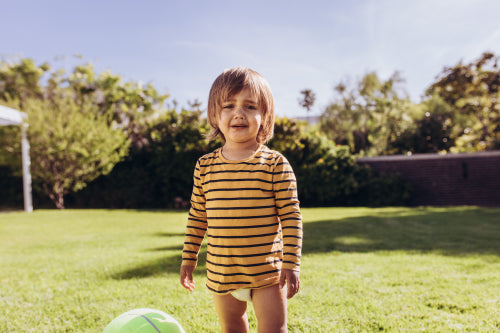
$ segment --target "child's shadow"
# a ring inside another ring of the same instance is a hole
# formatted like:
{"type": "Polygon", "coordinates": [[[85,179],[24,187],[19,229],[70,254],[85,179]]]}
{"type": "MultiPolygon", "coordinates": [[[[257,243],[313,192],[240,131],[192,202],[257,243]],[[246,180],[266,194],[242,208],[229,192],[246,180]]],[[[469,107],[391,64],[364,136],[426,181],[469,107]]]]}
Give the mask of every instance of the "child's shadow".
{"type": "MultiPolygon", "coordinates": [[[[121,280],[125,279],[144,278],[166,274],[179,273],[182,260],[182,245],[175,245],[152,249],[147,251],[176,251],[178,254],[167,256],[162,258],[147,262],[139,266],[115,273],[110,275],[112,279],[121,280]]],[[[202,245],[199,253],[198,260],[197,270],[202,269],[206,267],[206,245],[202,245]]]]}

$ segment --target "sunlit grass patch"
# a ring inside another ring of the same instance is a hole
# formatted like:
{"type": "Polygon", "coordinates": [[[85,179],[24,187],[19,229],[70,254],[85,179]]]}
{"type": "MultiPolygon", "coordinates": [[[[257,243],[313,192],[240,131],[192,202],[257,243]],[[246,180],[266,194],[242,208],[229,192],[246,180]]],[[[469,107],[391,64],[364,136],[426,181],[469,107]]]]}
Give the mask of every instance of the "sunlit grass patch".
{"type": "MultiPolygon", "coordinates": [[[[467,207],[450,208],[324,208],[304,209],[304,237],[301,292],[289,302],[289,331],[294,332],[492,332],[500,331],[500,241],[500,209],[467,207]]],[[[79,210],[47,211],[30,213],[9,213],[0,215],[0,332],[100,332],[113,318],[130,309],[148,307],[164,311],[176,317],[188,332],[218,332],[218,324],[210,294],[204,286],[204,262],[206,247],[202,248],[199,266],[195,272],[196,290],[191,294],[180,287],[178,273],[187,212],[174,211],[79,210]]],[[[255,330],[255,317],[250,307],[250,325],[255,330]]]]}

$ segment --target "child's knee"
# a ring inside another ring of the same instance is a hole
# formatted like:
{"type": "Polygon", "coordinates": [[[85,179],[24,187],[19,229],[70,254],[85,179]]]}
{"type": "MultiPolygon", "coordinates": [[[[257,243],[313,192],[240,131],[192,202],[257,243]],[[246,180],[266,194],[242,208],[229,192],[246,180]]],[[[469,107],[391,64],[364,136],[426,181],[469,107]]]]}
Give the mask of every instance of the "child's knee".
{"type": "Polygon", "coordinates": [[[238,333],[243,332],[248,332],[248,321],[246,313],[242,315],[240,314],[233,313],[227,315],[224,317],[219,316],[219,319],[221,327],[221,331],[225,333],[236,332],[238,333]]]}
{"type": "Polygon", "coordinates": [[[221,332],[228,333],[243,333],[248,332],[248,326],[246,323],[242,322],[233,322],[231,323],[224,323],[226,324],[221,323],[221,328],[222,328],[221,332]]]}
{"type": "Polygon", "coordinates": [[[286,319],[282,318],[276,318],[273,320],[259,320],[257,326],[258,324],[258,332],[267,332],[286,333],[287,331],[287,326],[286,319]]]}

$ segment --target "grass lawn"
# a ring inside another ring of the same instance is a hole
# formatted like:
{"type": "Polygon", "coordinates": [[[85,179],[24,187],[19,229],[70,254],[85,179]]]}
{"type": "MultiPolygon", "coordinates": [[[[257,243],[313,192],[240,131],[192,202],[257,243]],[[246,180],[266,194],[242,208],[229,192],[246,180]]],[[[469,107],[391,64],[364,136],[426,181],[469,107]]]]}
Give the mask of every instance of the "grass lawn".
{"type": "MultiPolygon", "coordinates": [[[[451,208],[325,208],[303,209],[305,238],[302,271],[302,290],[289,303],[289,332],[500,332],[500,209],[468,207],[451,208]]],[[[204,286],[204,266],[201,262],[196,272],[197,289],[191,294],[180,286],[178,274],[182,246],[186,212],[168,211],[85,210],[40,210],[30,214],[15,212],[0,214],[0,332],[99,332],[116,316],[131,309],[147,307],[165,311],[178,319],[187,332],[218,332],[218,325],[210,294],[204,286]]],[[[255,332],[255,317],[250,309],[250,324],[255,332]]]]}

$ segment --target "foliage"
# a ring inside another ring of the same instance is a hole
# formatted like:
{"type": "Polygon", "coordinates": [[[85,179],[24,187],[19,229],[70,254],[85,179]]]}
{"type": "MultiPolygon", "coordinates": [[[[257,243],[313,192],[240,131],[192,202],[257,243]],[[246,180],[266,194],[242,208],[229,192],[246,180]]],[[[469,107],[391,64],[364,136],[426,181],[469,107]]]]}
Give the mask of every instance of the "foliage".
{"type": "Polygon", "coordinates": [[[453,67],[445,67],[427,91],[424,99],[418,104],[411,103],[407,98],[401,97],[398,86],[402,81],[397,72],[386,81],[381,81],[375,73],[368,73],[351,88],[345,83],[341,82],[335,88],[337,95],[336,100],[326,108],[321,117],[320,129],[331,139],[338,144],[348,145],[352,153],[360,155],[378,155],[408,153],[422,153],[480,151],[500,148],[500,71],[498,67],[498,56],[486,51],[476,60],[468,64],[460,63],[453,67]]]}
{"type": "Polygon", "coordinates": [[[410,188],[404,181],[397,176],[383,176],[374,174],[366,167],[359,166],[351,154],[347,146],[337,146],[325,136],[319,132],[304,132],[300,124],[293,120],[282,118],[276,120],[275,137],[270,141],[269,146],[274,149],[281,151],[287,158],[293,166],[297,178],[299,197],[303,206],[326,206],[365,205],[369,206],[388,205],[404,205],[410,199],[410,188]]]}
{"type": "Polygon", "coordinates": [[[25,58],[15,62],[8,62],[0,61],[0,101],[14,101],[20,109],[23,109],[25,99],[46,99],[53,100],[61,94],[61,90],[71,91],[77,105],[81,105],[91,100],[94,104],[93,113],[107,118],[109,123],[113,122],[118,127],[124,129],[131,140],[133,146],[141,146],[144,141],[142,132],[148,119],[155,117],[157,112],[161,110],[168,95],[161,94],[150,84],[144,84],[140,82],[123,82],[121,76],[105,71],[99,74],[95,73],[93,65],[89,63],[76,65],[69,74],[62,69],[52,69],[48,63],[44,63],[38,66],[30,59],[25,58]]]}
{"type": "Polygon", "coordinates": [[[214,149],[218,143],[205,141],[205,135],[208,131],[208,124],[201,116],[201,112],[197,110],[193,111],[183,110],[179,112],[172,110],[168,110],[149,123],[144,135],[147,139],[142,148],[133,148],[126,160],[118,164],[110,174],[99,178],[84,190],[70,196],[71,206],[78,207],[108,207],[131,208],[147,208],[184,207],[188,205],[192,188],[193,169],[197,159],[204,154],[214,149]]]}
{"type": "Polygon", "coordinates": [[[414,112],[411,116],[413,120],[409,126],[398,136],[390,144],[389,151],[400,154],[415,153],[430,153],[449,152],[454,147],[457,134],[453,125],[460,122],[461,116],[446,103],[437,95],[427,99],[414,108],[414,112]]]}
{"type": "Polygon", "coordinates": [[[312,90],[308,89],[305,89],[300,92],[303,96],[298,101],[300,106],[306,109],[307,113],[308,117],[309,115],[310,110],[312,107],[316,99],[316,95],[312,90]]]}
{"type": "Polygon", "coordinates": [[[147,138],[143,134],[147,127],[147,121],[155,117],[163,109],[163,105],[168,95],[161,94],[150,84],[145,85],[140,82],[122,82],[122,78],[107,71],[103,72],[97,76],[91,63],[88,64],[76,66],[71,74],[66,77],[58,73],[53,73],[51,81],[56,87],[65,82],[74,93],[76,101],[80,104],[85,98],[90,98],[95,102],[94,114],[101,116],[106,116],[109,122],[113,122],[117,128],[121,128],[126,132],[132,143],[132,146],[141,147],[147,142],[147,138]]]}
{"type": "MultiPolygon", "coordinates": [[[[336,98],[325,110],[321,117],[320,131],[305,132],[305,125],[285,118],[276,120],[275,136],[268,146],[284,153],[293,165],[299,182],[299,194],[305,205],[379,205],[404,204],[410,194],[409,186],[396,176],[379,175],[356,164],[353,156],[393,154],[473,151],[500,148],[500,74],[497,57],[491,53],[484,53],[479,59],[469,64],[445,68],[419,104],[412,104],[401,87],[402,79],[396,71],[388,80],[381,80],[374,72],[368,73],[352,85],[341,81],[335,88],[336,98]]],[[[22,59],[15,63],[0,62],[0,103],[23,108],[30,107],[35,109],[53,125],[52,108],[69,108],[68,114],[76,112],[71,121],[86,124],[95,121],[102,134],[110,132],[110,141],[121,131],[132,145],[127,157],[120,147],[115,149],[120,157],[109,159],[115,163],[123,159],[111,173],[98,177],[100,173],[108,173],[112,167],[98,166],[97,159],[89,163],[101,171],[87,178],[74,174],[73,178],[82,180],[78,185],[66,184],[67,202],[73,207],[117,207],[140,208],[181,207],[187,203],[191,190],[193,165],[198,157],[214,149],[219,143],[205,141],[204,136],[208,128],[197,100],[191,104],[192,110],[178,110],[165,108],[166,95],[161,94],[150,84],[123,81],[121,77],[108,72],[97,74],[91,64],[78,65],[70,73],[54,70],[47,63],[37,66],[31,59],[22,59]]],[[[3,126],[0,130],[0,167],[19,171],[3,173],[2,184],[17,184],[20,170],[19,128],[3,126]]],[[[75,151],[60,148],[70,144],[62,139],[51,148],[59,158],[74,161],[75,151]]],[[[314,103],[315,95],[311,90],[305,89],[299,102],[308,112],[314,103]]],[[[48,169],[34,178],[35,190],[50,174],[54,178],[55,173],[48,169]]],[[[32,160],[39,161],[44,159],[43,150],[32,150],[32,160]]],[[[96,133],[84,125],[74,139],[84,136],[83,129],[90,133],[96,133]]],[[[47,131],[40,130],[40,139],[47,140],[47,131]]],[[[73,124],[64,127],[66,131],[79,129],[73,124]]],[[[56,192],[54,186],[45,186],[52,193],[56,192]]],[[[44,165],[34,162],[32,166],[39,168],[44,165]]],[[[78,170],[69,165],[69,170],[78,170]]]]}
{"type": "Polygon", "coordinates": [[[33,60],[25,58],[16,63],[8,63],[0,60],[0,100],[5,101],[10,101],[14,100],[19,102],[20,106],[23,107],[24,100],[31,98],[42,98],[44,94],[42,85],[40,81],[44,74],[50,70],[50,67],[47,62],[39,66],[35,65],[33,60]]]}
{"type": "Polygon", "coordinates": [[[338,95],[336,100],[326,108],[320,119],[320,129],[332,140],[337,144],[348,145],[352,153],[363,155],[381,155],[389,153],[388,148],[391,142],[411,124],[411,119],[409,115],[411,104],[407,97],[400,97],[403,93],[399,92],[398,85],[403,81],[396,71],[387,81],[381,81],[375,72],[367,74],[357,82],[355,88],[349,88],[347,84],[342,82],[334,88],[338,95]]]}
{"type": "Polygon", "coordinates": [[[23,202],[23,185],[21,176],[14,174],[13,168],[6,166],[0,165],[0,208],[8,209],[12,209],[14,207],[21,207],[23,202]]]}
{"type": "MultiPolygon", "coordinates": [[[[146,136],[150,139],[142,149],[134,148],[126,160],[118,164],[109,175],[100,177],[83,190],[68,196],[69,207],[143,208],[186,207],[190,198],[192,187],[192,174],[196,159],[219,146],[221,142],[208,142],[203,138],[209,129],[206,120],[201,118],[200,111],[181,111],[169,110],[151,123],[146,136]]],[[[281,151],[289,160],[293,166],[298,180],[301,203],[305,206],[332,205],[366,205],[370,206],[404,204],[408,198],[409,192],[404,182],[396,177],[379,177],[358,166],[346,147],[338,147],[318,132],[306,133],[304,124],[285,118],[277,118],[274,138],[268,143],[269,147],[281,151]]]]}
{"type": "Polygon", "coordinates": [[[93,105],[87,98],[79,106],[71,96],[66,95],[53,100],[25,99],[23,110],[28,113],[30,148],[32,162],[31,167],[32,177],[41,184],[48,195],[58,208],[64,208],[64,195],[70,192],[79,190],[100,175],[109,173],[115,164],[123,158],[127,153],[129,143],[125,134],[121,130],[112,128],[104,117],[96,117],[93,112],[93,105]]]}
{"type": "Polygon", "coordinates": [[[18,173],[21,174],[22,172],[21,167],[21,133],[20,126],[0,126],[0,166],[5,166],[13,169],[14,170],[19,170],[18,173]]]}
{"type": "Polygon", "coordinates": [[[480,151],[494,149],[500,149],[500,70],[498,66],[498,56],[486,51],[476,60],[468,64],[459,63],[453,67],[445,67],[435,82],[428,88],[427,95],[435,94],[441,97],[446,103],[459,112],[462,117],[463,123],[453,123],[460,135],[456,138],[454,151],[480,151]]]}
{"type": "MultiPolygon", "coordinates": [[[[159,94],[152,85],[132,82],[123,83],[120,76],[105,72],[97,75],[91,64],[77,65],[69,75],[63,70],[52,70],[47,63],[37,66],[29,58],[12,63],[0,62],[0,101],[23,111],[32,113],[30,117],[31,151],[35,191],[40,184],[58,207],[63,207],[63,195],[78,190],[101,174],[107,174],[116,162],[120,161],[126,154],[128,144],[125,137],[136,147],[141,147],[148,141],[144,136],[150,120],[155,118],[162,108],[165,100],[168,96],[159,94]],[[56,136],[64,137],[61,142],[57,142],[56,136]],[[51,144],[51,147],[42,148],[43,144],[51,144]],[[75,151],[65,149],[66,144],[75,151]],[[55,131],[57,135],[46,136],[55,131]],[[45,161],[42,165],[35,161],[45,161]],[[35,120],[40,122],[32,125],[35,120]],[[102,147],[109,143],[109,147],[102,147]],[[84,163],[77,167],[80,162],[84,163]]],[[[18,129],[0,129],[1,156],[0,163],[14,168],[20,164],[19,144],[12,134],[18,135],[18,129]]]]}

